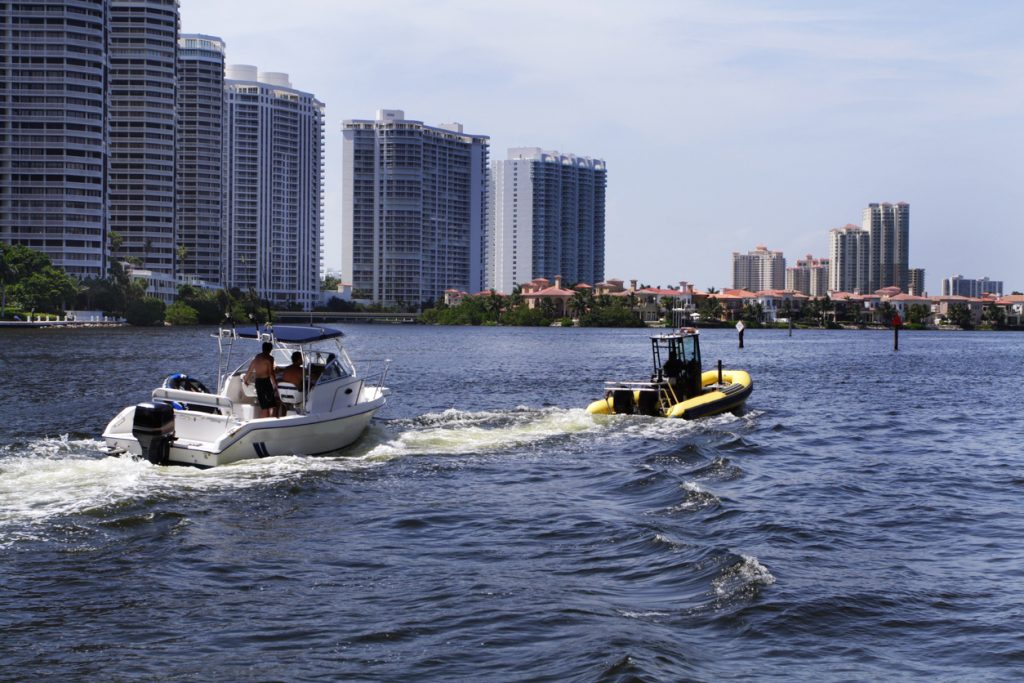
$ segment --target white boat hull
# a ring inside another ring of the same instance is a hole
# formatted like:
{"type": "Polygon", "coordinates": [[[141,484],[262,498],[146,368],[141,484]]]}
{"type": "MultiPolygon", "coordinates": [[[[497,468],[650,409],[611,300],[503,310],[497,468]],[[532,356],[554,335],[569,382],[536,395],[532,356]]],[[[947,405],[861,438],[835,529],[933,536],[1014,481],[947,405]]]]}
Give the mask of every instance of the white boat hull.
{"type": "Polygon", "coordinates": [[[284,455],[322,455],[335,453],[355,442],[367,427],[374,414],[385,405],[388,389],[383,385],[389,360],[383,361],[383,369],[371,380],[359,375],[340,342],[343,333],[333,328],[295,326],[272,328],[268,324],[262,332],[256,328],[241,331],[221,329],[217,336],[220,355],[217,393],[209,393],[202,383],[180,372],[170,376],[152,394],[152,401],[124,408],[108,425],[103,435],[110,452],[143,457],[155,463],[213,467],[250,459],[284,455]],[[261,412],[254,383],[248,382],[254,366],[245,362],[231,373],[229,363],[231,346],[240,338],[261,340],[274,363],[284,367],[276,383],[274,412],[287,412],[283,417],[255,417],[261,412]],[[300,380],[283,381],[284,374],[298,370],[300,380]],[[321,348],[324,342],[333,343],[333,350],[321,348]]]}
{"type": "MultiPolygon", "coordinates": [[[[175,439],[169,448],[169,463],[208,467],[229,464],[243,460],[283,455],[326,455],[335,453],[355,442],[365,430],[376,411],[384,405],[385,399],[381,397],[376,400],[357,404],[350,410],[328,416],[321,415],[313,416],[292,415],[280,418],[262,418],[231,424],[222,416],[190,411],[175,411],[175,439]],[[219,431],[219,437],[209,441],[204,441],[201,435],[219,431]]],[[[125,409],[111,422],[103,436],[109,448],[136,456],[142,456],[141,446],[131,431],[136,406],[125,409]]]]}

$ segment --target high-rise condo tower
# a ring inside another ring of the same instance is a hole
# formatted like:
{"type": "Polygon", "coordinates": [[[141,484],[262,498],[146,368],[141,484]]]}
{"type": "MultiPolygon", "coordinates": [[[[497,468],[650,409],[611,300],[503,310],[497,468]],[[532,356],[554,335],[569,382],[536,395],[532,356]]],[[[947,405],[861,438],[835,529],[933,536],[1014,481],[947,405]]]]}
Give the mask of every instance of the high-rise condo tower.
{"type": "Polygon", "coordinates": [[[466,134],[459,123],[428,126],[419,121],[406,120],[401,110],[379,110],[375,120],[346,120],[343,124],[343,218],[342,248],[343,276],[352,280],[353,297],[392,306],[416,307],[440,299],[447,288],[476,292],[482,287],[483,228],[485,223],[489,141],[487,136],[466,134]]]}
{"type": "Polygon", "coordinates": [[[133,258],[159,278],[174,283],[177,244],[175,224],[176,78],[179,20],[177,0],[112,0],[109,45],[110,65],[109,80],[110,104],[108,122],[110,152],[108,162],[108,198],[110,214],[109,228],[119,236],[120,247],[111,254],[116,258],[133,258]]]}
{"type": "Polygon", "coordinates": [[[884,287],[897,286],[905,293],[909,288],[909,204],[904,202],[894,203],[871,203],[863,211],[863,227],[870,235],[869,280],[869,292],[873,292],[884,287]]]}
{"type": "Polygon", "coordinates": [[[605,244],[605,202],[608,168],[603,160],[532,148],[513,148],[508,150],[508,159],[491,163],[490,195],[491,203],[484,250],[485,286],[508,294],[517,285],[541,277],[551,280],[560,275],[565,282],[595,284],[604,280],[605,244]]]}
{"type": "Polygon", "coordinates": [[[311,94],[293,88],[287,74],[270,72],[258,73],[255,66],[228,66],[225,83],[227,95],[227,209],[226,272],[227,286],[254,291],[277,306],[295,305],[307,311],[318,301],[322,252],[323,135],[324,105],[311,94]]]}
{"type": "Polygon", "coordinates": [[[45,253],[57,267],[78,278],[106,276],[107,244],[106,176],[107,34],[109,27],[109,0],[33,0],[32,2],[0,2],[0,243],[20,244],[45,253]]]}
{"type": "Polygon", "coordinates": [[[220,38],[203,35],[182,35],[179,40],[178,59],[176,197],[177,256],[178,276],[184,282],[199,281],[215,285],[222,285],[224,216],[225,94],[224,86],[225,44],[220,38]]]}
{"type": "Polygon", "coordinates": [[[864,294],[874,292],[869,288],[870,232],[855,225],[849,224],[841,228],[830,229],[829,238],[830,272],[828,290],[864,294]]]}

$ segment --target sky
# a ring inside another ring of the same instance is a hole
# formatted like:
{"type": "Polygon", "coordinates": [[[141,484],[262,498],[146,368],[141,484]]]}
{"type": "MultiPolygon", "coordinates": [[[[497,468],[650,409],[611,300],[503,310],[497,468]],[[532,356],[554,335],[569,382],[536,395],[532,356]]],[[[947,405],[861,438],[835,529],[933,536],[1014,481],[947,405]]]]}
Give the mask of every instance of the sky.
{"type": "Polygon", "coordinates": [[[1006,290],[1024,290],[1024,40],[1024,3],[1013,0],[886,0],[516,0],[361,1],[325,0],[181,0],[181,32],[217,35],[227,42],[227,62],[289,73],[294,87],[312,93],[327,105],[324,266],[341,267],[342,120],[374,118],[377,109],[403,109],[407,118],[433,125],[457,120],[467,133],[489,135],[491,159],[505,159],[508,147],[536,147],[604,159],[608,167],[605,276],[664,286],[688,280],[700,289],[732,287],[732,251],[747,252],[759,245],[784,252],[789,266],[806,255],[828,256],[828,229],[862,222],[861,210],[871,202],[908,202],[911,206],[910,267],[925,267],[927,292],[940,294],[942,278],[958,274],[1004,280],[1006,290]]]}

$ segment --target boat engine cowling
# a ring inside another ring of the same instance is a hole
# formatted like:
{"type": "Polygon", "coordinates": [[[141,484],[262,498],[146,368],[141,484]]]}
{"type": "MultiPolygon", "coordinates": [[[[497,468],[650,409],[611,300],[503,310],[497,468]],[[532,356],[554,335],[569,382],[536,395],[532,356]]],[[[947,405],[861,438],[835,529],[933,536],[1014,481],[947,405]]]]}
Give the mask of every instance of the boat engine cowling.
{"type": "Polygon", "coordinates": [[[133,420],[132,433],[140,445],[141,451],[141,456],[156,465],[166,465],[169,460],[169,451],[171,443],[175,440],[175,424],[174,411],[171,405],[158,402],[145,402],[136,405],[133,420]]]}

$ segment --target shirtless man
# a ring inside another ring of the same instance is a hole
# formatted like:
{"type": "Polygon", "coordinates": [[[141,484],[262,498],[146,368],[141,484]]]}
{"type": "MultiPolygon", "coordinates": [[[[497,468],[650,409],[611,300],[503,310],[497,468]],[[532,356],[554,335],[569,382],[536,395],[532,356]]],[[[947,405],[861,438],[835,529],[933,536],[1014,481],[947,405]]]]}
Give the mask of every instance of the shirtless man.
{"type": "Polygon", "coordinates": [[[291,356],[292,364],[284,368],[280,377],[280,381],[292,384],[301,389],[303,386],[303,363],[301,351],[294,351],[291,356]]]}
{"type": "Polygon", "coordinates": [[[256,355],[251,362],[243,378],[243,383],[248,384],[253,377],[260,409],[259,417],[264,418],[272,416],[278,403],[277,390],[277,382],[275,374],[274,362],[271,352],[274,346],[269,342],[264,342],[262,346],[262,352],[256,355]]]}

